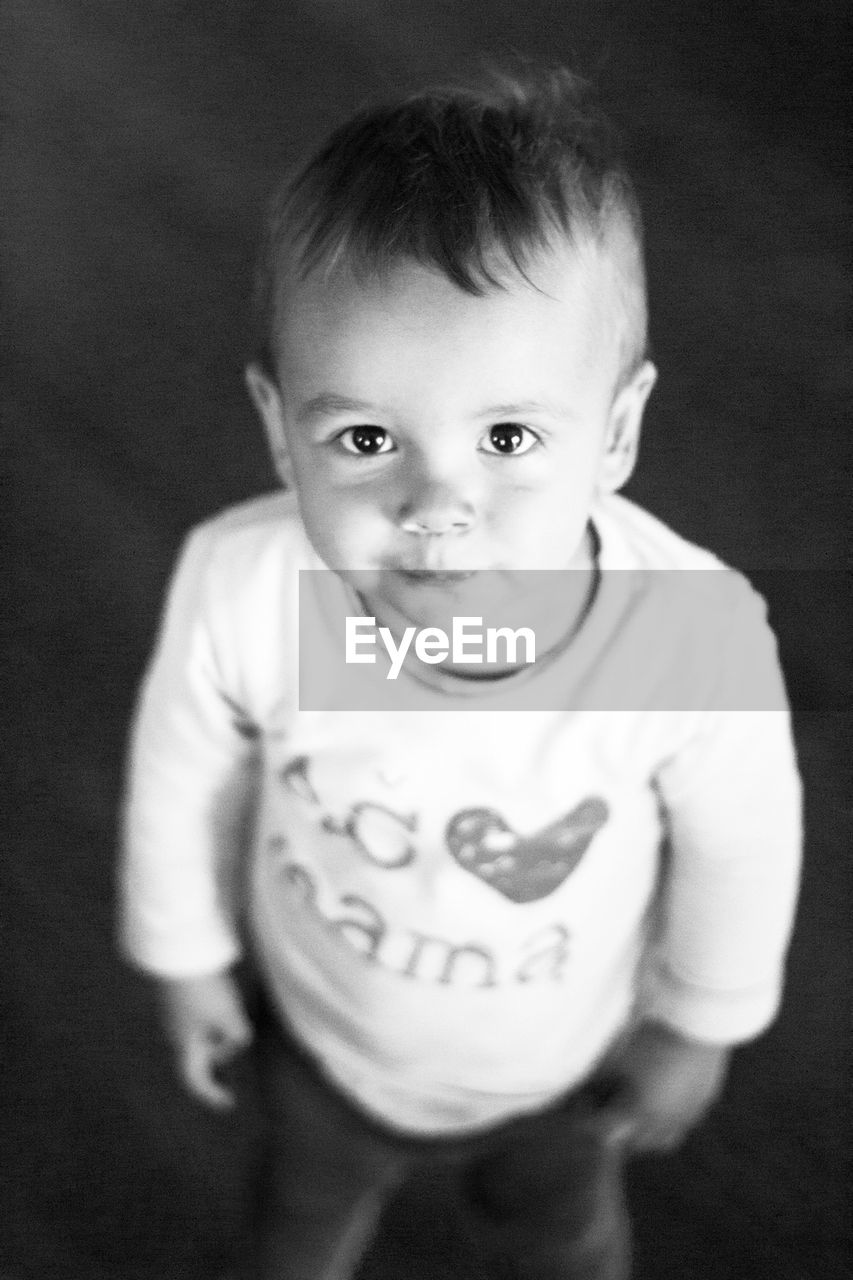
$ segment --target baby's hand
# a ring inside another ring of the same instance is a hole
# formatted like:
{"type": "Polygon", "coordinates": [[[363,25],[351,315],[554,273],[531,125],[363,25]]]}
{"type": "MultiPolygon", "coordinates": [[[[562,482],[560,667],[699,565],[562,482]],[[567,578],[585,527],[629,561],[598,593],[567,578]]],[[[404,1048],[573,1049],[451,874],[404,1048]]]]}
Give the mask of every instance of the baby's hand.
{"type": "Polygon", "coordinates": [[[217,1071],[252,1041],[252,1030],[237,984],[227,971],[214,974],[160,982],[160,992],[167,1033],[175,1048],[180,1076],[190,1092],[203,1102],[220,1110],[234,1105],[234,1095],[218,1080],[217,1071]]]}
{"type": "Polygon", "coordinates": [[[635,1151],[670,1151],[683,1140],[720,1094],[726,1075],[730,1051],[727,1047],[689,1040],[663,1025],[648,1023],[641,1025],[613,1061],[608,1063],[607,1078],[613,1081],[612,1091],[602,1104],[600,1120],[605,1125],[609,1142],[623,1143],[635,1151]]]}

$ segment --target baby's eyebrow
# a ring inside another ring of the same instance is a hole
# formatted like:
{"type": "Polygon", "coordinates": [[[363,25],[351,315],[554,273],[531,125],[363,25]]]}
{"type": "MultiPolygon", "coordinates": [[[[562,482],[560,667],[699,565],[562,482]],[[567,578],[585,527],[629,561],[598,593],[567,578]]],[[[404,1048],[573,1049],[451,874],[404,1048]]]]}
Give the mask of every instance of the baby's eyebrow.
{"type": "MultiPolygon", "coordinates": [[[[307,425],[318,419],[340,413],[358,413],[370,418],[381,418],[385,413],[382,407],[372,403],[332,392],[322,392],[308,399],[298,409],[296,419],[300,425],[307,425]]],[[[574,417],[574,412],[571,406],[532,400],[491,405],[479,411],[473,416],[477,419],[508,419],[529,414],[544,414],[558,418],[574,417]]]]}
{"type": "Polygon", "coordinates": [[[331,392],[324,392],[310,398],[299,407],[296,420],[300,423],[308,423],[318,418],[344,412],[376,413],[377,407],[366,402],[331,392]]]}
{"type": "Polygon", "coordinates": [[[524,416],[531,413],[543,413],[554,417],[561,418],[574,416],[574,412],[571,406],[530,400],[520,402],[496,404],[482,410],[477,416],[483,418],[511,418],[515,416],[524,416]]]}

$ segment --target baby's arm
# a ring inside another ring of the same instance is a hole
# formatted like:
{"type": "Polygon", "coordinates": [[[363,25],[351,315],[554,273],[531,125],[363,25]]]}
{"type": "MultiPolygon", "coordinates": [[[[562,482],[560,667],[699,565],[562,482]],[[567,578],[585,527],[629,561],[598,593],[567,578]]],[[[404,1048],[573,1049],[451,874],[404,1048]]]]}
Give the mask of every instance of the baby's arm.
{"type": "Polygon", "coordinates": [[[677,1146],[704,1115],[720,1094],[724,1084],[731,1051],[725,1046],[693,1041],[661,1023],[643,1022],[603,1067],[597,1082],[604,1093],[599,1117],[609,1142],[626,1145],[635,1151],[670,1150],[677,1146]]]}
{"type": "Polygon", "coordinates": [[[768,1026],[778,1010],[797,891],[801,840],[800,790],[788,717],[784,711],[733,711],[710,713],[691,744],[662,770],[659,778],[662,807],[668,818],[670,849],[662,885],[660,928],[640,1002],[641,1024],[610,1064],[615,1088],[606,1108],[612,1132],[638,1149],[667,1149],[678,1143],[721,1092],[732,1047],[754,1038],[768,1026]]]}
{"type": "Polygon", "coordinates": [[[186,546],[173,581],[155,654],[144,682],[133,727],[125,799],[120,875],[120,946],[129,959],[156,979],[164,1021],[184,1084],[201,1100],[218,1108],[229,1104],[231,1096],[217,1078],[217,1069],[250,1040],[251,1030],[231,968],[241,951],[238,933],[240,858],[245,852],[248,813],[254,792],[256,744],[221,657],[228,642],[210,621],[209,536],[196,534],[186,546]]]}
{"type": "Polygon", "coordinates": [[[219,1069],[252,1041],[252,1030],[238,985],[229,971],[190,978],[161,980],[159,990],[166,1030],[175,1051],[179,1073],[187,1089],[203,1102],[220,1109],[233,1105],[233,1096],[219,1078],[219,1069]]]}

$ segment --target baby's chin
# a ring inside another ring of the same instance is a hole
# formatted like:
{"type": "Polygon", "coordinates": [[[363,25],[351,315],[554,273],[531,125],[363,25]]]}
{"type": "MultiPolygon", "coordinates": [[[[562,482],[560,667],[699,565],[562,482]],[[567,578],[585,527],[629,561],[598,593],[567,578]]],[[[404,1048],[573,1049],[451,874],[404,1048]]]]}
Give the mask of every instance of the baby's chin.
{"type": "Polygon", "coordinates": [[[358,597],[360,611],[397,635],[413,625],[416,629],[436,628],[450,636],[458,624],[517,632],[522,628],[532,629],[545,640],[556,641],[581,613],[588,599],[590,573],[512,570],[426,574],[403,571],[380,571],[374,575],[347,575],[348,584],[358,597]]]}

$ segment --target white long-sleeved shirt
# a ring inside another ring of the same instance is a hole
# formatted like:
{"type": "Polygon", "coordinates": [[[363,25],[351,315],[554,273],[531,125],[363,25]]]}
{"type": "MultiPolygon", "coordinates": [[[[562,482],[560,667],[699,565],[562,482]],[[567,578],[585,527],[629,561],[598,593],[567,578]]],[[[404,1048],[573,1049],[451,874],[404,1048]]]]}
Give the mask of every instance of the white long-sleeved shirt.
{"type": "Polygon", "coordinates": [[[177,977],[221,971],[240,955],[237,907],[245,891],[253,948],[280,1011],[335,1084],[388,1124],[419,1133],[465,1132],[541,1106],[583,1079],[633,1018],[653,1017],[696,1039],[728,1044],[752,1038],[772,1020],[778,1005],[796,894],[801,839],[800,790],[781,675],[762,601],[740,577],[623,498],[608,498],[592,514],[599,550],[599,586],[577,635],[541,674],[468,686],[464,698],[453,696],[454,681],[401,674],[397,704],[350,711],[332,673],[309,711],[300,707],[299,660],[322,653],[336,614],[313,596],[338,581],[322,567],[304,535],[292,498],[282,493],[225,512],[190,535],[177,568],[133,729],[122,858],[122,941],[133,961],[158,976],[177,977]]]}

